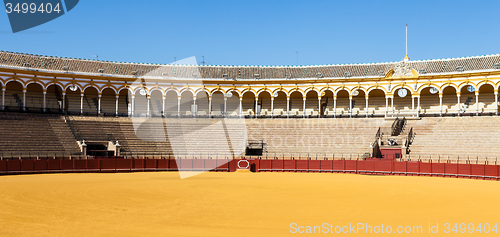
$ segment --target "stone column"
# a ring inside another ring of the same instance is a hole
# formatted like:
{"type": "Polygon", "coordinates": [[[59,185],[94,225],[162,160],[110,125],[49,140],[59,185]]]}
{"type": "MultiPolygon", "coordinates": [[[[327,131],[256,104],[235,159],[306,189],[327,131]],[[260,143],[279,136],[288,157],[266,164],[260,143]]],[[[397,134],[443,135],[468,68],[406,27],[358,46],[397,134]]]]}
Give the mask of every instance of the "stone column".
{"type": "Polygon", "coordinates": [[[495,114],[498,115],[498,90],[496,90],[494,91],[495,101],[495,114]]]}
{"type": "Polygon", "coordinates": [[[115,107],[115,116],[118,116],[119,104],[119,94],[116,94],[115,107]]]}
{"type": "Polygon", "coordinates": [[[368,102],[369,98],[369,97],[366,93],[365,97],[365,101],[366,115],[367,119],[369,115],[368,107],[369,101],[368,102]]]}
{"type": "Polygon", "coordinates": [[[62,92],[62,111],[65,112],[66,111],[66,107],[65,100],[66,92],[64,92],[66,91],[62,92]]]}
{"type": "Polygon", "coordinates": [[[476,117],[478,115],[479,111],[479,105],[478,101],[479,91],[477,91],[475,92],[476,102],[476,117]]]}
{"type": "Polygon", "coordinates": [[[135,94],[132,94],[132,100],[131,111],[131,115],[134,116],[135,112],[135,94]]]}
{"type": "Polygon", "coordinates": [[[2,86],[2,110],[6,109],[5,108],[5,94],[6,86],[2,86]]]}
{"type": "Polygon", "coordinates": [[[457,102],[458,112],[458,116],[462,115],[461,114],[461,108],[460,104],[461,105],[460,101],[461,93],[459,92],[457,92],[457,102]]]}
{"type": "Polygon", "coordinates": [[[289,109],[290,101],[290,96],[287,96],[287,118],[289,118],[290,108],[289,109]]]}
{"type": "Polygon", "coordinates": [[[208,112],[209,116],[210,118],[212,114],[211,115],[212,107],[212,98],[213,97],[209,96],[209,114],[208,112]]]}
{"type": "Polygon", "coordinates": [[[274,116],[274,98],[275,97],[271,96],[271,118],[275,117],[274,116]]]}
{"type": "Polygon", "coordinates": [[[255,117],[254,115],[255,119],[257,117],[258,107],[258,97],[259,96],[255,97],[255,112],[254,110],[255,117]]]}
{"type": "Polygon", "coordinates": [[[43,92],[43,112],[46,112],[46,96],[47,92],[45,89],[43,92]]]}
{"type": "Polygon", "coordinates": [[[193,117],[196,117],[197,112],[196,101],[196,96],[193,96],[193,117]]]}
{"type": "Polygon", "coordinates": [[[321,116],[321,98],[323,97],[319,96],[318,97],[318,118],[322,117],[321,116]]]}
{"type": "Polygon", "coordinates": [[[227,98],[228,97],[224,96],[224,109],[223,113],[224,117],[227,117],[227,108],[226,110],[227,104],[227,98]]]}
{"type": "Polygon", "coordinates": [[[165,108],[166,96],[164,95],[162,95],[162,116],[165,116],[165,108]]]}
{"type": "Polygon", "coordinates": [[[439,111],[440,115],[441,117],[442,115],[442,102],[443,94],[441,93],[439,93],[440,107],[440,113],[439,111]]]}
{"type": "Polygon", "coordinates": [[[146,116],[149,117],[150,115],[150,97],[147,93],[146,97],[147,99],[147,111],[146,116]]]}
{"type": "Polygon", "coordinates": [[[333,96],[334,102],[334,118],[336,118],[336,108],[337,96],[335,95],[333,96]]]}
{"type": "Polygon", "coordinates": [[[181,115],[181,110],[180,112],[181,107],[180,109],[181,103],[181,96],[178,96],[178,104],[177,102],[178,106],[177,111],[178,112],[177,116],[180,117],[181,115]]]}
{"type": "Polygon", "coordinates": [[[102,95],[100,92],[98,95],[98,112],[97,110],[98,113],[96,114],[100,115],[101,113],[101,99],[102,95]]]}
{"type": "Polygon", "coordinates": [[[352,95],[349,95],[349,117],[352,118],[352,95]]]}
{"type": "Polygon", "coordinates": [[[303,96],[303,118],[305,118],[306,112],[306,96],[303,96]]]}
{"type": "Polygon", "coordinates": [[[26,109],[26,94],[27,88],[23,88],[23,101],[22,110],[25,111],[26,109]]]}
{"type": "Polygon", "coordinates": [[[243,117],[242,101],[244,99],[241,97],[239,99],[239,116],[240,118],[243,117]]]}

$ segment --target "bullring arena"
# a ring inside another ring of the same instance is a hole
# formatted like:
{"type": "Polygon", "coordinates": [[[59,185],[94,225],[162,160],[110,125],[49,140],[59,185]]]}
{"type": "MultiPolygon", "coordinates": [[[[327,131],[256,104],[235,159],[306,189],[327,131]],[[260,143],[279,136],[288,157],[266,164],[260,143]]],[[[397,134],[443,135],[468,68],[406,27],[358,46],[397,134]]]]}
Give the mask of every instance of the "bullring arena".
{"type": "Polygon", "coordinates": [[[498,91],[500,84],[500,55],[413,61],[406,56],[401,62],[339,65],[293,66],[237,66],[172,64],[164,65],[102,61],[26,54],[0,51],[0,82],[2,89],[0,120],[0,206],[1,236],[114,236],[161,235],[184,236],[281,235],[298,234],[309,229],[318,233],[336,233],[336,227],[363,224],[363,228],[350,234],[365,235],[382,232],[398,233],[426,235],[438,224],[440,234],[445,235],[445,223],[458,224],[456,233],[481,230],[483,234],[496,234],[499,215],[496,211],[500,174],[500,126],[498,114],[498,91]],[[331,228],[322,228],[324,223],[332,224],[331,228]]]}

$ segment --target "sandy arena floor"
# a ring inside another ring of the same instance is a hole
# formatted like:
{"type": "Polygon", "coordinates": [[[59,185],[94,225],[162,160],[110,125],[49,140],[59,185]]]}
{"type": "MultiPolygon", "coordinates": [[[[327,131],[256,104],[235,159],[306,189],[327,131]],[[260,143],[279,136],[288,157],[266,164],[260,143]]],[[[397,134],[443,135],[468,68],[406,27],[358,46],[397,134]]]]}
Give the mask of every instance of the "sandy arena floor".
{"type": "MultiPolygon", "coordinates": [[[[375,225],[387,231],[387,226],[391,226],[393,234],[399,226],[422,226],[422,236],[428,236],[429,225],[439,224],[439,233],[448,237],[456,234],[445,234],[445,223],[484,223],[492,225],[500,220],[500,182],[451,178],[420,177],[376,176],[320,173],[207,173],[181,180],[176,172],[159,172],[155,173],[84,174],[59,174],[6,176],[0,177],[0,236],[226,236],[266,236],[299,235],[290,232],[307,231],[307,226],[321,226],[325,223],[341,227],[363,223],[373,227],[372,231],[376,231],[375,225]]],[[[492,236],[497,234],[491,233],[464,234],[470,236],[492,236]]],[[[361,228],[355,236],[365,236],[366,230],[361,228]]],[[[316,233],[327,230],[317,228],[316,233]]]]}

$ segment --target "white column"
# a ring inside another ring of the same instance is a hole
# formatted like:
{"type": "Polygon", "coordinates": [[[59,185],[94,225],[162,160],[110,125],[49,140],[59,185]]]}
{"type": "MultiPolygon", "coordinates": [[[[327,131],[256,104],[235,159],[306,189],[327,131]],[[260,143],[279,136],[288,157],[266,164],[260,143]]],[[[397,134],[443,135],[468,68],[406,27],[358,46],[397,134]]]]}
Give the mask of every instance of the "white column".
{"type": "Polygon", "coordinates": [[[148,95],[146,95],[147,101],[147,113],[146,114],[148,118],[150,115],[150,96],[148,95]]]}
{"type": "Polygon", "coordinates": [[[5,92],[6,88],[4,85],[2,88],[2,110],[6,109],[5,108],[5,92]]]}
{"type": "Polygon", "coordinates": [[[253,117],[257,117],[258,105],[258,97],[255,97],[255,111],[254,112],[255,116],[253,117]]]}
{"type": "Polygon", "coordinates": [[[194,106],[193,111],[193,117],[195,117],[197,113],[196,100],[196,96],[194,96],[193,99],[193,108],[194,106]]]}
{"type": "Polygon", "coordinates": [[[162,116],[165,116],[165,105],[166,97],[164,94],[162,97],[162,116]]]}
{"type": "Polygon", "coordinates": [[[178,111],[176,112],[178,112],[177,116],[180,117],[181,113],[180,109],[181,103],[181,96],[178,96],[178,111]]]}
{"type": "Polygon", "coordinates": [[[24,88],[23,89],[23,103],[22,108],[24,112],[26,108],[26,90],[28,89],[24,88]]]}
{"type": "Polygon", "coordinates": [[[227,117],[227,109],[226,111],[227,103],[227,98],[228,97],[224,96],[224,109],[223,113],[224,117],[227,117]]]}
{"type": "Polygon", "coordinates": [[[441,93],[439,94],[440,106],[440,113],[439,111],[441,117],[442,115],[442,102],[443,94],[441,93]]]}
{"type": "Polygon", "coordinates": [[[352,117],[352,97],[350,94],[349,99],[349,117],[353,118],[352,117]]]}
{"type": "MultiPolygon", "coordinates": [[[[83,102],[84,94],[82,91],[80,101],[81,102],[80,105],[80,114],[83,114],[83,102]]],[[[44,112],[45,110],[45,94],[46,94],[44,91],[44,112]]]]}
{"type": "Polygon", "coordinates": [[[132,94],[132,104],[131,108],[132,106],[131,111],[131,115],[134,116],[135,112],[135,94],[132,94]]]}
{"type": "Polygon", "coordinates": [[[66,105],[65,102],[65,98],[66,94],[64,91],[62,94],[62,111],[65,112],[66,105]]]}
{"type": "Polygon", "coordinates": [[[457,92],[457,102],[458,112],[458,116],[460,116],[461,112],[460,96],[461,96],[460,92],[457,92]]]}
{"type": "Polygon", "coordinates": [[[119,94],[116,94],[115,109],[115,116],[118,116],[119,102],[119,94]]]}
{"type": "Polygon", "coordinates": [[[304,95],[303,100],[303,118],[305,118],[306,112],[306,98],[304,95]]]}
{"type": "Polygon", "coordinates": [[[274,117],[274,97],[271,96],[271,117],[274,117]]]}
{"type": "Polygon", "coordinates": [[[101,100],[102,94],[99,93],[98,96],[98,111],[97,112],[99,116],[101,113],[101,100]]]}
{"type": "Polygon", "coordinates": [[[498,91],[496,91],[494,92],[495,100],[495,114],[498,115],[498,91]]]}
{"type": "Polygon", "coordinates": [[[208,112],[209,116],[210,118],[212,114],[211,115],[212,107],[212,98],[213,97],[209,96],[209,114],[208,112]]]}
{"type": "Polygon", "coordinates": [[[244,99],[241,97],[239,99],[239,116],[240,118],[243,117],[242,101],[244,99]]]}
{"type": "Polygon", "coordinates": [[[365,101],[366,115],[367,119],[369,115],[368,106],[368,102],[369,96],[367,95],[365,95],[365,101]]]}
{"type": "Polygon", "coordinates": [[[43,112],[47,111],[46,110],[46,93],[47,93],[45,89],[43,92],[43,112]]]}
{"type": "Polygon", "coordinates": [[[334,118],[336,118],[336,108],[337,96],[335,95],[333,96],[334,102],[334,118]]]}
{"type": "Polygon", "coordinates": [[[321,116],[321,98],[323,97],[319,96],[318,97],[318,118],[322,117],[321,116]]]}
{"type": "Polygon", "coordinates": [[[287,96],[287,119],[289,117],[290,109],[289,107],[290,103],[290,98],[291,97],[287,96]]]}
{"type": "Polygon", "coordinates": [[[478,115],[479,111],[479,106],[478,99],[479,93],[477,90],[475,94],[476,100],[476,117],[478,115]]]}

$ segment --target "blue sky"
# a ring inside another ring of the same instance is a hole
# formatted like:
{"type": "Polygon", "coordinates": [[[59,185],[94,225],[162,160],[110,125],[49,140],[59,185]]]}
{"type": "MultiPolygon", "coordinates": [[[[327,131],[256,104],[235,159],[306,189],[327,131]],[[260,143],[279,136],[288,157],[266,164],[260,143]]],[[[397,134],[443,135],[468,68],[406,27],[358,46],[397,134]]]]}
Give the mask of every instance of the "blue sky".
{"type": "Polygon", "coordinates": [[[195,56],[200,64],[204,55],[206,64],[223,65],[297,65],[297,51],[299,65],[388,62],[402,60],[405,52],[405,24],[409,25],[408,40],[410,60],[416,60],[471,56],[500,53],[498,46],[500,37],[498,10],[500,9],[500,1],[359,1],[355,0],[343,1],[205,1],[132,1],[126,0],[114,1],[80,0],[79,4],[70,12],[46,24],[15,34],[11,32],[7,13],[0,14],[0,50],[67,57],[90,58],[97,54],[100,60],[153,63],[171,63],[175,57],[179,59],[195,56]]]}

